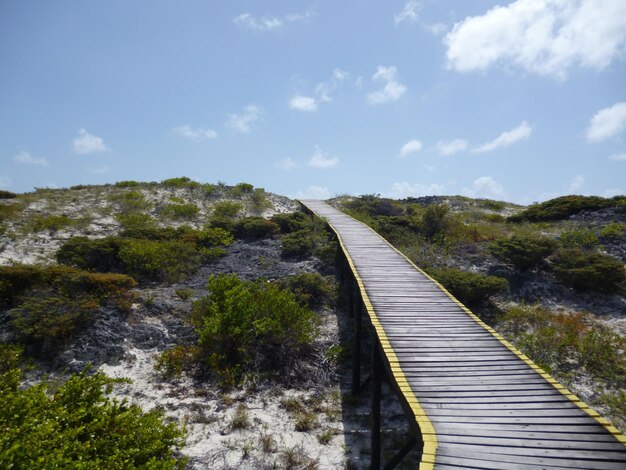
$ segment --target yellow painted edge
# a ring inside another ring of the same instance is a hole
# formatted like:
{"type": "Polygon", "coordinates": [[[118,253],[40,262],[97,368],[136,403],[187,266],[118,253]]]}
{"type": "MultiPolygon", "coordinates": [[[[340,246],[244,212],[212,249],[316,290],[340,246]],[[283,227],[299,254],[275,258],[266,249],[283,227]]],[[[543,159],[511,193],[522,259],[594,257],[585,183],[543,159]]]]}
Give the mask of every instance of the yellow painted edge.
{"type": "MultiPolygon", "coordinates": [[[[582,410],[592,417],[620,442],[626,446],[626,437],[614,426],[605,418],[600,415],[587,404],[561,384],[553,377],[537,365],[533,361],[484,322],[457,299],[441,284],[412,262],[407,256],[395,247],[388,241],[369,226],[353,218],[356,221],[360,223],[369,229],[401,256],[420,273],[430,280],[436,285],[467,314],[477,323],[491,334],[500,342],[549,383],[556,389],[582,410]]],[[[341,212],[349,217],[353,217],[341,212]]]]}
{"type": "MultiPolygon", "coordinates": [[[[408,382],[402,369],[399,365],[391,368],[395,379],[414,415],[415,420],[419,427],[424,445],[420,461],[419,470],[433,470],[434,466],[438,444],[435,429],[408,382]]],[[[326,221],[338,238],[339,243],[357,282],[368,315],[381,343],[385,345],[384,352],[390,364],[399,362],[394,350],[391,345],[371,303],[358,272],[338,230],[326,219],[318,215],[315,211],[299,201],[320,218],[326,221]]]]}

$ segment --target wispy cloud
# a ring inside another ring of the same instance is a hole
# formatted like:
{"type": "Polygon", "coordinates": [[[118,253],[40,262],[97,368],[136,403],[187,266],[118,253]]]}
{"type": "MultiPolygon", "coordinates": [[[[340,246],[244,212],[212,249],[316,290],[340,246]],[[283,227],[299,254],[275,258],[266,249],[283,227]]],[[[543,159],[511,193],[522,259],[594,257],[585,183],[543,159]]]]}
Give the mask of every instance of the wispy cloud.
{"type": "Polygon", "coordinates": [[[302,191],[298,191],[295,196],[296,199],[316,199],[321,200],[328,199],[332,197],[330,190],[326,187],[316,186],[309,186],[308,188],[302,191]]]}
{"type": "Polygon", "coordinates": [[[383,66],[379,66],[376,72],[372,77],[372,80],[377,83],[381,83],[385,84],[382,88],[367,95],[367,100],[369,104],[376,105],[398,100],[403,96],[406,91],[406,87],[397,80],[397,68],[394,66],[387,67],[383,66]]]}
{"type": "Polygon", "coordinates": [[[103,139],[90,133],[82,127],[78,132],[78,135],[72,142],[73,151],[78,154],[88,154],[105,152],[110,150],[104,143],[103,139]]]}
{"type": "Polygon", "coordinates": [[[490,152],[500,148],[509,146],[519,141],[527,139],[532,134],[532,127],[524,120],[519,126],[511,130],[503,132],[503,133],[493,140],[478,147],[472,150],[473,153],[481,153],[490,152]]]}
{"type": "Polygon", "coordinates": [[[418,153],[423,147],[423,144],[419,140],[413,139],[407,142],[401,147],[399,155],[402,159],[412,154],[418,153]]]}
{"type": "Polygon", "coordinates": [[[507,197],[503,186],[490,176],[483,176],[474,180],[471,188],[463,188],[461,193],[466,196],[476,198],[476,197],[483,198],[491,198],[502,199],[507,197]]]}
{"type": "Polygon", "coordinates": [[[292,169],[296,168],[297,164],[294,160],[288,157],[286,158],[281,160],[275,164],[276,167],[282,169],[280,170],[288,171],[292,169]]]}
{"type": "Polygon", "coordinates": [[[415,197],[435,195],[443,195],[445,191],[445,186],[438,184],[426,184],[403,182],[393,183],[389,191],[382,194],[386,197],[396,199],[404,199],[408,197],[415,197]]]}
{"type": "Polygon", "coordinates": [[[7,176],[0,176],[0,187],[10,187],[12,183],[12,179],[7,176]]]}
{"type": "Polygon", "coordinates": [[[600,110],[591,118],[589,126],[586,133],[587,140],[591,142],[601,142],[621,133],[626,127],[626,102],[618,102],[611,106],[600,110]]]}
{"type": "Polygon", "coordinates": [[[578,66],[600,70],[608,66],[617,58],[623,55],[626,44],[626,2],[610,0],[543,0],[517,0],[505,6],[496,6],[480,16],[468,17],[456,24],[450,33],[444,38],[448,67],[460,72],[482,71],[497,65],[519,67],[529,72],[565,79],[571,67],[578,66]]]}
{"type": "Polygon", "coordinates": [[[567,190],[567,192],[571,194],[575,193],[579,191],[585,186],[586,182],[585,178],[581,175],[577,175],[572,178],[572,179],[569,184],[567,190]]]}
{"type": "Polygon", "coordinates": [[[172,129],[172,132],[182,138],[189,140],[193,142],[201,142],[207,140],[215,139],[218,137],[218,133],[213,129],[198,127],[200,128],[194,128],[188,125],[183,125],[172,129]]]}
{"type": "Polygon", "coordinates": [[[308,165],[313,168],[322,169],[326,169],[334,167],[339,163],[339,157],[331,156],[325,152],[318,146],[316,146],[315,150],[308,162],[308,165]]]}
{"type": "Polygon", "coordinates": [[[226,127],[234,131],[242,133],[249,133],[252,129],[252,125],[260,120],[263,114],[262,108],[253,104],[250,104],[244,108],[243,114],[229,114],[227,122],[225,124],[226,127]]]}
{"type": "Polygon", "coordinates": [[[451,141],[440,141],[435,145],[435,149],[437,150],[440,155],[446,156],[465,151],[469,145],[468,141],[461,139],[455,139],[451,141]]]}
{"type": "Polygon", "coordinates": [[[318,105],[316,99],[312,97],[297,95],[292,98],[289,102],[289,107],[295,110],[307,112],[312,112],[317,111],[318,105]]]}
{"type": "Polygon", "coordinates": [[[405,22],[415,23],[418,19],[418,10],[421,9],[421,3],[415,0],[408,0],[405,4],[401,12],[394,16],[394,21],[396,25],[405,22]]]}
{"type": "Polygon", "coordinates": [[[18,163],[30,165],[49,166],[47,159],[43,157],[33,157],[30,153],[25,151],[22,151],[14,156],[14,161],[18,162],[18,163]]]}
{"type": "Polygon", "coordinates": [[[272,16],[266,15],[259,17],[255,16],[250,13],[243,13],[234,18],[233,21],[236,24],[257,32],[266,32],[277,31],[287,24],[307,21],[314,17],[317,14],[313,8],[304,12],[298,13],[291,13],[280,16],[272,16]]]}
{"type": "Polygon", "coordinates": [[[610,156],[609,155],[609,160],[616,161],[626,161],[626,153],[623,153],[619,154],[614,154],[610,156]]]}
{"type": "Polygon", "coordinates": [[[321,82],[316,85],[314,93],[311,95],[295,95],[289,102],[289,107],[295,110],[307,112],[312,112],[316,111],[321,103],[325,103],[332,102],[333,99],[332,95],[342,84],[350,78],[350,73],[337,67],[333,72],[330,80],[321,82]]]}

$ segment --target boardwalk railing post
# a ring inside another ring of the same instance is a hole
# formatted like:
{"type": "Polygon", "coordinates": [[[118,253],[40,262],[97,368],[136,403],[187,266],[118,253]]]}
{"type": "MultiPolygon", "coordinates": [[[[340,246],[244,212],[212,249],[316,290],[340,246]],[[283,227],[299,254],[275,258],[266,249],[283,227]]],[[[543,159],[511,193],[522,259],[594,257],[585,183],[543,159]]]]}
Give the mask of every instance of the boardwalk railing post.
{"type": "Polygon", "coordinates": [[[373,384],[371,408],[371,470],[380,470],[381,460],[381,384],[382,366],[380,354],[378,346],[378,342],[374,340],[372,343],[372,365],[373,369],[372,374],[373,384]]]}
{"type": "Polygon", "coordinates": [[[361,305],[357,304],[354,313],[355,328],[354,329],[353,354],[352,389],[352,395],[354,396],[358,395],[360,389],[361,349],[361,334],[362,318],[361,305]]]}

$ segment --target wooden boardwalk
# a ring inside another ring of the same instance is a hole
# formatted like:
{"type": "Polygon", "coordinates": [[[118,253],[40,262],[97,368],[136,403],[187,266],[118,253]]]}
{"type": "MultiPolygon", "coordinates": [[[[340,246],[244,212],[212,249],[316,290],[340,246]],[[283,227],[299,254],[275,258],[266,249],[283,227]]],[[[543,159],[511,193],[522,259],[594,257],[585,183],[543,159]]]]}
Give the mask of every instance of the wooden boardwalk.
{"type": "MultiPolygon", "coordinates": [[[[482,468],[487,469],[626,469],[626,439],[611,425],[481,321],[428,276],[368,227],[321,201],[301,201],[304,206],[327,221],[338,237],[354,278],[380,352],[381,362],[403,402],[418,433],[417,442],[422,445],[420,469],[482,468]]],[[[378,466],[380,449],[372,450],[373,467],[378,466]]]]}

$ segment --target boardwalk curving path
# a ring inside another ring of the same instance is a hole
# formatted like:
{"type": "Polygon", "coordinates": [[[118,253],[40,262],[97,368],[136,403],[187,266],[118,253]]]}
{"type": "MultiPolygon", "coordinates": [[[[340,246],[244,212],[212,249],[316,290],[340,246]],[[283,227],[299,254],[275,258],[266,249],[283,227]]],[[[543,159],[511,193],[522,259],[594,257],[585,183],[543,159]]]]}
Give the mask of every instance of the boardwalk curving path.
{"type": "Polygon", "coordinates": [[[423,442],[420,469],[476,468],[502,470],[511,469],[626,469],[626,438],[608,422],[558,383],[473,314],[370,228],[321,201],[307,200],[300,203],[327,221],[336,234],[358,284],[363,302],[383,354],[383,360],[395,386],[419,429],[423,442]]]}

